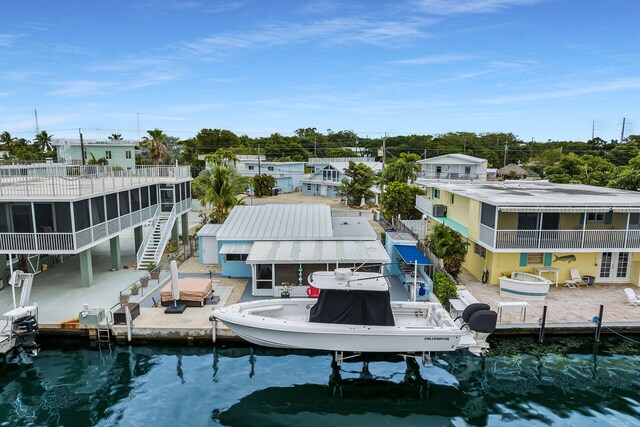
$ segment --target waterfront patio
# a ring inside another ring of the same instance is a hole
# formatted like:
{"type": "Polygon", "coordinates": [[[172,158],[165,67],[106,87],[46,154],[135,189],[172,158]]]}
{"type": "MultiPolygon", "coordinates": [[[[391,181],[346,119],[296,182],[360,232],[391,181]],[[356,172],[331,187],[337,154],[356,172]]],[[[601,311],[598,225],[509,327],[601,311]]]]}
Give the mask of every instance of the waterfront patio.
{"type": "MultiPolygon", "coordinates": [[[[582,286],[576,289],[571,289],[561,286],[557,287],[551,286],[545,301],[526,301],[530,304],[526,314],[526,324],[537,324],[542,315],[543,307],[547,303],[547,324],[566,324],[591,322],[593,317],[598,315],[600,304],[604,304],[603,320],[605,324],[609,323],[632,322],[640,324],[640,308],[628,304],[624,289],[629,286],[638,292],[637,286],[626,283],[597,284],[593,286],[582,286]]],[[[489,304],[493,310],[497,310],[498,302],[505,301],[517,301],[517,299],[501,296],[499,286],[483,284],[472,276],[468,271],[463,270],[458,281],[480,302],[489,304]]],[[[500,324],[514,325],[523,323],[520,317],[520,310],[504,310],[500,324]]]]}

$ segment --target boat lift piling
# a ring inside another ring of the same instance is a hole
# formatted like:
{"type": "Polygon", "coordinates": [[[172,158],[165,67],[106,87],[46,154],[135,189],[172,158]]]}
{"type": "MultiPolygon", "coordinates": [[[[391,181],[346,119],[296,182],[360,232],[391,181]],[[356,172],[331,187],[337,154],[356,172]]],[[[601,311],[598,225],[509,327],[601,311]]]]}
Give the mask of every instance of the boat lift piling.
{"type": "Polygon", "coordinates": [[[603,315],[604,305],[602,304],[600,305],[599,314],[597,320],[597,325],[595,335],[595,342],[598,343],[600,342],[600,338],[602,325],[602,321],[603,315]]]}
{"type": "Polygon", "coordinates": [[[543,310],[542,317],[540,321],[539,342],[541,344],[543,344],[544,338],[544,334],[546,323],[547,307],[546,303],[543,308],[543,310]]]}

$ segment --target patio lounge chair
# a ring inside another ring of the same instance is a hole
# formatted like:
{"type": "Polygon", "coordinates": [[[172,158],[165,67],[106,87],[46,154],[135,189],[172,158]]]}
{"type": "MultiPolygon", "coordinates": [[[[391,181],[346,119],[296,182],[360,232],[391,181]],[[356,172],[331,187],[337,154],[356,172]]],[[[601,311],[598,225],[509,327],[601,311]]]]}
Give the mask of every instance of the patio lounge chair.
{"type": "Polygon", "coordinates": [[[637,307],[640,307],[640,300],[635,293],[632,288],[625,288],[624,290],[626,294],[628,299],[628,303],[637,307]]]}
{"type": "Polygon", "coordinates": [[[586,281],[584,280],[580,274],[578,269],[571,269],[571,279],[565,281],[565,286],[570,288],[573,289],[582,285],[586,285],[586,281]]]}

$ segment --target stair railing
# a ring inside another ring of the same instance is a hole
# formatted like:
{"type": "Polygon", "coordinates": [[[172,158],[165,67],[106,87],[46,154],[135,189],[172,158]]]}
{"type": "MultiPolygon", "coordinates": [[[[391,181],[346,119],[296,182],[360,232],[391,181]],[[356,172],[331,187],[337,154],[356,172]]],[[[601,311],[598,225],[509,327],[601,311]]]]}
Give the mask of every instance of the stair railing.
{"type": "Polygon", "coordinates": [[[139,248],[136,254],[137,262],[137,268],[140,269],[140,264],[146,248],[150,240],[154,230],[160,218],[160,205],[158,205],[155,210],[151,224],[147,231],[139,248]]]}
{"type": "Polygon", "coordinates": [[[164,225],[164,229],[162,231],[161,238],[157,247],[153,255],[154,261],[158,261],[164,251],[166,245],[169,240],[173,226],[177,217],[177,212],[176,205],[174,205],[168,218],[164,225]]]}

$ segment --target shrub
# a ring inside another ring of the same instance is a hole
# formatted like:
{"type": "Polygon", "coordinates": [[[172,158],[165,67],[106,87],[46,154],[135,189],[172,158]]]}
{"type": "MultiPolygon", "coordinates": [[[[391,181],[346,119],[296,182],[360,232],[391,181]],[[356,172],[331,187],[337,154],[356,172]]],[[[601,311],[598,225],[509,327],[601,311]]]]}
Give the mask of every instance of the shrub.
{"type": "Polygon", "coordinates": [[[445,273],[441,272],[436,272],[433,277],[434,293],[442,305],[449,299],[456,296],[457,292],[456,285],[449,279],[445,273]]]}

